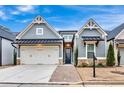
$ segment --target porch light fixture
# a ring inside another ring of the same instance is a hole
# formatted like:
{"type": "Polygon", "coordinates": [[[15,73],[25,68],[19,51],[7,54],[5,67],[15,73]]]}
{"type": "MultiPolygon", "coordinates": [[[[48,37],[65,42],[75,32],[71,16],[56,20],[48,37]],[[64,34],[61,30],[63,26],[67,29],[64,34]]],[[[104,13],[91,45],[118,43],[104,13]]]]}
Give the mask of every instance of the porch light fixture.
{"type": "Polygon", "coordinates": [[[70,47],[70,44],[66,44],[66,47],[70,47]]]}

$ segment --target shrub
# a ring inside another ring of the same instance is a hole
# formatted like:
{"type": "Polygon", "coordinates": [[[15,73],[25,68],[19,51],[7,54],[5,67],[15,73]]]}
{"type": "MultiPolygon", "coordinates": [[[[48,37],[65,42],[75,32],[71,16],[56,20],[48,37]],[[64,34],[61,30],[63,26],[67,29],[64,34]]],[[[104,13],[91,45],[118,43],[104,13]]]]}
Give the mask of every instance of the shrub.
{"type": "Polygon", "coordinates": [[[88,64],[84,62],[84,63],[81,64],[77,67],[88,67],[88,64]]]}
{"type": "Polygon", "coordinates": [[[74,56],[74,62],[75,60],[74,65],[77,66],[78,62],[78,48],[76,48],[74,56]]]}
{"type": "Polygon", "coordinates": [[[104,67],[106,66],[101,63],[99,63],[95,66],[98,67],[104,67]]]}
{"type": "Polygon", "coordinates": [[[107,66],[114,66],[115,65],[115,61],[114,50],[112,44],[110,43],[107,55],[107,64],[106,62],[107,66]]]}

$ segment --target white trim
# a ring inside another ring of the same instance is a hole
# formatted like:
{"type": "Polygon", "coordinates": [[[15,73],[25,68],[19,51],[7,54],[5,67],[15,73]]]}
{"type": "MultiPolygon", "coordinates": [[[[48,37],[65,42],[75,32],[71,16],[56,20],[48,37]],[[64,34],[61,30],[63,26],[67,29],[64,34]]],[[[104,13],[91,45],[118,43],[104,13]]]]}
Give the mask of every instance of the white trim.
{"type": "Polygon", "coordinates": [[[96,57],[96,44],[94,42],[94,54],[96,57]]]}
{"type": "Polygon", "coordinates": [[[20,57],[17,57],[17,59],[20,59],[20,57]]]}
{"type": "MultiPolygon", "coordinates": [[[[94,44],[94,54],[96,57],[96,46],[94,42],[93,46],[94,44]]],[[[87,53],[87,49],[88,45],[87,47],[88,43],[86,43],[86,57],[88,60],[87,53]]]]}
{"type": "Polygon", "coordinates": [[[61,57],[59,57],[59,59],[64,59],[61,57]]]}
{"type": "Polygon", "coordinates": [[[122,32],[124,32],[124,29],[121,29],[123,30],[119,32],[119,34],[114,38],[117,39],[119,37],[122,32]]]}
{"type": "MultiPolygon", "coordinates": [[[[106,59],[106,57],[95,57],[98,59],[106,59]]],[[[87,59],[89,58],[83,57],[78,57],[78,59],[87,59]]]]}
{"type": "Polygon", "coordinates": [[[43,28],[36,28],[36,35],[43,35],[43,28]],[[41,30],[40,34],[39,31],[39,30],[41,30]]]}
{"type": "Polygon", "coordinates": [[[22,36],[28,31],[29,31],[29,30],[34,24],[39,23],[37,24],[45,23],[51,30],[52,31],[60,38],[62,38],[52,26],[51,26],[40,16],[37,16],[23,31],[20,31],[22,32],[18,34],[16,38],[17,39],[21,39],[22,36]],[[42,18],[41,19],[41,22],[37,21],[36,21],[38,17],[42,18]]]}
{"type": "Polygon", "coordinates": [[[72,41],[73,38],[73,35],[67,35],[63,35],[63,37],[65,41],[72,41]],[[72,38],[70,39],[69,37],[71,36],[72,38]],[[68,38],[64,38],[66,36],[68,38]]]}
{"type": "Polygon", "coordinates": [[[95,57],[98,59],[106,59],[106,57],[95,57]]]}
{"type": "Polygon", "coordinates": [[[16,36],[16,39],[21,39],[22,36],[33,26],[33,23],[30,23],[27,27],[16,36]]]}
{"type": "Polygon", "coordinates": [[[105,36],[105,42],[104,40],[105,44],[105,58],[107,55],[107,45],[108,47],[107,42],[107,38],[105,36]]]}
{"type": "MultiPolygon", "coordinates": [[[[61,47],[62,59],[63,57],[63,41],[61,47]]],[[[60,52],[60,51],[59,50],[59,52],[60,52]]]]}
{"type": "Polygon", "coordinates": [[[85,56],[87,59],[87,42],[86,45],[86,51],[85,56]]]}
{"type": "Polygon", "coordinates": [[[85,57],[78,57],[78,59],[88,59],[85,57]]]}
{"type": "Polygon", "coordinates": [[[82,33],[86,27],[85,27],[90,21],[94,22],[97,27],[98,28],[95,27],[100,33],[105,35],[106,37],[107,35],[107,33],[96,23],[93,19],[89,19],[85,24],[85,25],[82,26],[77,33],[78,35],[82,33]]]}

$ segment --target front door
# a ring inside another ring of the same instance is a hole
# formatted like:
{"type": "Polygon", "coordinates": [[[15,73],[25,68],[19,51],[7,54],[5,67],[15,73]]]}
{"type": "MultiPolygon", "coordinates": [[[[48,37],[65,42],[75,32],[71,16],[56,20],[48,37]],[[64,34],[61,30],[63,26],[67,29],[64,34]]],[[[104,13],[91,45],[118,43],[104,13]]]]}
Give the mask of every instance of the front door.
{"type": "Polygon", "coordinates": [[[65,51],[65,64],[71,64],[71,48],[66,48],[65,51]]]}

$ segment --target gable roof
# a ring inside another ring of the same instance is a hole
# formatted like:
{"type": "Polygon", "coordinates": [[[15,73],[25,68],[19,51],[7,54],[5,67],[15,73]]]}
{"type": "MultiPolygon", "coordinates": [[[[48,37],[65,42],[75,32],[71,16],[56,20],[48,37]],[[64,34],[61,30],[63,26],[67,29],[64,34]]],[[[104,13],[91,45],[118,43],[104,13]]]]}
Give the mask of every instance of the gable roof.
{"type": "Polygon", "coordinates": [[[106,31],[105,29],[105,31],[107,34],[108,35],[112,32],[107,30],[108,31],[106,31]]]}
{"type": "Polygon", "coordinates": [[[9,29],[1,25],[0,26],[0,37],[10,40],[14,40],[16,36],[11,32],[10,31],[9,29]]]}
{"type": "Polygon", "coordinates": [[[85,25],[82,26],[77,33],[79,35],[82,31],[83,33],[83,30],[87,28],[92,29],[93,28],[100,29],[100,31],[99,32],[105,35],[107,35],[107,33],[94,21],[96,20],[93,20],[92,18],[88,20],[85,25]]]}
{"type": "Polygon", "coordinates": [[[124,23],[120,25],[112,30],[108,36],[108,40],[114,39],[124,28],[124,23]]]}
{"type": "Polygon", "coordinates": [[[60,38],[63,38],[58,34],[60,33],[56,33],[58,32],[50,25],[48,23],[43,17],[39,16],[38,16],[26,27],[28,28],[26,28],[21,32],[17,35],[16,39],[21,39],[22,36],[35,24],[39,24],[44,23],[52,30],[50,31],[53,31],[56,35],[57,36],[60,38]]]}

